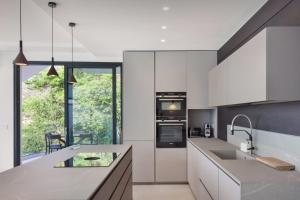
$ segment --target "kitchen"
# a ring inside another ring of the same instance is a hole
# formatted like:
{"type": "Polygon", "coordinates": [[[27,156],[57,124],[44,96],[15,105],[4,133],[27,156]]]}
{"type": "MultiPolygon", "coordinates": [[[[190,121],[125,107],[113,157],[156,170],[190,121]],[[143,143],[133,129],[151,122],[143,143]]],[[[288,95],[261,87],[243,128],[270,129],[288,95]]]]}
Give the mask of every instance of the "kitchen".
{"type": "MultiPolygon", "coordinates": [[[[84,49],[84,45],[75,46],[75,59],[81,62],[73,61],[73,31],[76,25],[70,26],[72,31],[72,66],[63,48],[65,34],[60,35],[61,49],[54,45],[55,67],[63,64],[66,74],[62,78],[72,74],[78,80],[76,84],[65,87],[67,115],[63,118],[67,123],[65,130],[66,143],[48,154],[37,157],[25,163],[20,162],[20,151],[22,154],[22,136],[18,131],[22,130],[19,120],[22,107],[19,103],[22,89],[13,84],[8,90],[1,86],[4,95],[0,125],[1,151],[0,196],[4,199],[160,199],[235,200],[259,200],[263,199],[294,200],[299,199],[300,178],[299,133],[300,70],[299,66],[300,34],[300,2],[295,0],[246,2],[233,0],[228,3],[201,1],[162,1],[158,3],[136,2],[77,2],[73,4],[63,0],[51,7],[46,1],[22,1],[26,12],[30,8],[44,13],[45,19],[55,21],[54,29],[59,33],[62,24],[67,24],[82,5],[89,6],[91,15],[97,12],[92,7],[105,9],[113,8],[128,14],[123,20],[132,22],[125,28],[123,41],[117,39],[114,43],[120,54],[108,54],[112,49],[103,50],[95,42],[91,42],[100,29],[85,25],[98,21],[86,12],[78,13],[76,27],[78,34],[76,39],[90,48],[84,49]],[[101,143],[102,138],[91,132],[86,133],[90,138],[89,144],[85,143],[89,138],[82,138],[75,144],[75,126],[69,112],[76,104],[76,90],[82,83],[77,69],[84,68],[81,72],[94,74],[107,72],[109,68],[97,69],[101,64],[111,67],[112,75],[112,89],[107,91],[112,93],[112,139],[110,143],[101,143]],[[176,23],[188,26],[179,19],[190,20],[192,25],[202,18],[200,12],[207,17],[212,17],[211,12],[205,12],[205,8],[212,11],[213,7],[219,11],[213,19],[207,19],[206,30],[198,27],[196,33],[204,32],[201,39],[197,40],[193,33],[196,29],[173,27],[176,23]],[[132,27],[153,15],[158,14],[153,22],[161,30],[153,31],[150,27],[145,28],[149,42],[137,37],[145,34],[132,27]],[[130,12],[139,10],[133,6],[148,12],[135,13],[141,17],[136,22],[130,12]],[[220,28],[217,37],[210,24],[220,28]],[[153,40],[158,34],[160,38],[157,45],[153,40]],[[133,41],[131,34],[135,34],[137,41],[133,41]],[[73,11],[63,12],[71,7],[73,11]],[[68,94],[74,90],[74,97],[68,94]],[[116,113],[120,107],[121,114],[116,113]],[[6,114],[14,121],[7,119],[6,114]],[[121,72],[116,72],[119,66],[121,72]],[[151,29],[153,34],[147,33],[151,29]]],[[[22,82],[22,69],[30,71],[33,65],[42,64],[48,67],[52,62],[40,62],[49,59],[48,51],[38,53],[29,51],[36,43],[34,37],[28,47],[24,41],[24,54],[28,48],[29,66],[20,67],[16,64],[11,67],[13,60],[6,52],[4,42],[0,57],[0,69],[2,73],[10,66],[10,78],[3,78],[3,85],[22,82]]],[[[107,38],[116,34],[111,31],[116,24],[116,18],[111,18],[104,34],[107,38]]],[[[24,13],[26,22],[24,28],[28,27],[29,16],[24,13]]],[[[52,58],[53,56],[53,24],[52,26],[52,58]]],[[[28,29],[25,36],[32,35],[28,29]]],[[[107,45],[104,40],[97,42],[107,45]]],[[[19,8],[17,0],[14,7],[19,8]]]]}

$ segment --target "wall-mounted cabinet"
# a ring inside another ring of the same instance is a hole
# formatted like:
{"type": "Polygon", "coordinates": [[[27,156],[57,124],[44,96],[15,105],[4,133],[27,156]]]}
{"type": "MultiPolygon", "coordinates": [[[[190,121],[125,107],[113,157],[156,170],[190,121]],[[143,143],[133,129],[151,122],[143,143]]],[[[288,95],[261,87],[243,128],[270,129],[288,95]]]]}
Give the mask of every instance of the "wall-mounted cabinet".
{"type": "Polygon", "coordinates": [[[300,85],[300,67],[299,69],[300,57],[298,54],[300,51],[300,27],[270,27],[263,30],[220,64],[210,71],[209,76],[209,106],[216,106],[268,101],[294,101],[300,99],[300,91],[297,86],[300,85]]]}
{"type": "Polygon", "coordinates": [[[208,108],[208,74],[211,69],[217,64],[217,51],[187,51],[187,76],[186,80],[187,84],[187,109],[204,109],[208,108]]]}

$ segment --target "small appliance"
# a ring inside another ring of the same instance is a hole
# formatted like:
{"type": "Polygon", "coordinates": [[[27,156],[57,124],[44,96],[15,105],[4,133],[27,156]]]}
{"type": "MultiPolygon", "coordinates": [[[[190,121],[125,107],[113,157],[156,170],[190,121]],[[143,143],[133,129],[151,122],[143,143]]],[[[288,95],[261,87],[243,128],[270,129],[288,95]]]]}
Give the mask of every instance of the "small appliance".
{"type": "Polygon", "coordinates": [[[212,128],[210,124],[206,123],[205,122],[204,129],[204,135],[207,139],[208,138],[212,136],[212,128]]]}
{"type": "Polygon", "coordinates": [[[203,137],[202,129],[199,127],[190,127],[188,133],[188,137],[190,138],[203,137]]]}

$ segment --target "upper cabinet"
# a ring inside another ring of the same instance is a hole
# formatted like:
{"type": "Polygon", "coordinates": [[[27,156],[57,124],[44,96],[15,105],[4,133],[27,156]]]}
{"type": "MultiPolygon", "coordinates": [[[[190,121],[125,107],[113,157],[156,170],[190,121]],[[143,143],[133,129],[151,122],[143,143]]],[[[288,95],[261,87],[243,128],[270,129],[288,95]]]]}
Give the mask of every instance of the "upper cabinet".
{"type": "Polygon", "coordinates": [[[204,109],[208,107],[208,74],[211,69],[217,64],[217,51],[187,51],[187,80],[186,78],[187,84],[187,105],[188,109],[200,109],[204,108],[204,109]]]}
{"type": "Polygon", "coordinates": [[[238,104],[267,101],[292,101],[300,99],[300,91],[298,87],[300,84],[300,69],[299,65],[300,61],[300,56],[298,55],[300,51],[300,27],[270,27],[263,30],[216,67],[209,72],[209,106],[217,106],[238,104]]]}
{"type": "Polygon", "coordinates": [[[186,60],[187,58],[186,51],[157,51],[159,52],[155,52],[155,78],[156,92],[184,92],[187,90],[186,81],[186,60]]]}

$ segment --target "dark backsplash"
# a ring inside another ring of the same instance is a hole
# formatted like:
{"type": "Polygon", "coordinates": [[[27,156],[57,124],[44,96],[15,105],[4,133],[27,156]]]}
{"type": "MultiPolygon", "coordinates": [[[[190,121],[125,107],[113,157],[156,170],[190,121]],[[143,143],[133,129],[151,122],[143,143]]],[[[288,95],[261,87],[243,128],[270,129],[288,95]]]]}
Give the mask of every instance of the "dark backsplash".
{"type": "MultiPolygon", "coordinates": [[[[263,130],[293,135],[300,136],[300,101],[295,102],[275,103],[265,104],[243,105],[238,106],[218,107],[218,138],[225,140],[227,139],[227,125],[232,123],[231,122],[235,115],[240,113],[245,114],[249,116],[253,124],[253,128],[263,130]]],[[[248,127],[248,122],[241,118],[241,119],[236,121],[237,125],[248,127]]]]}

